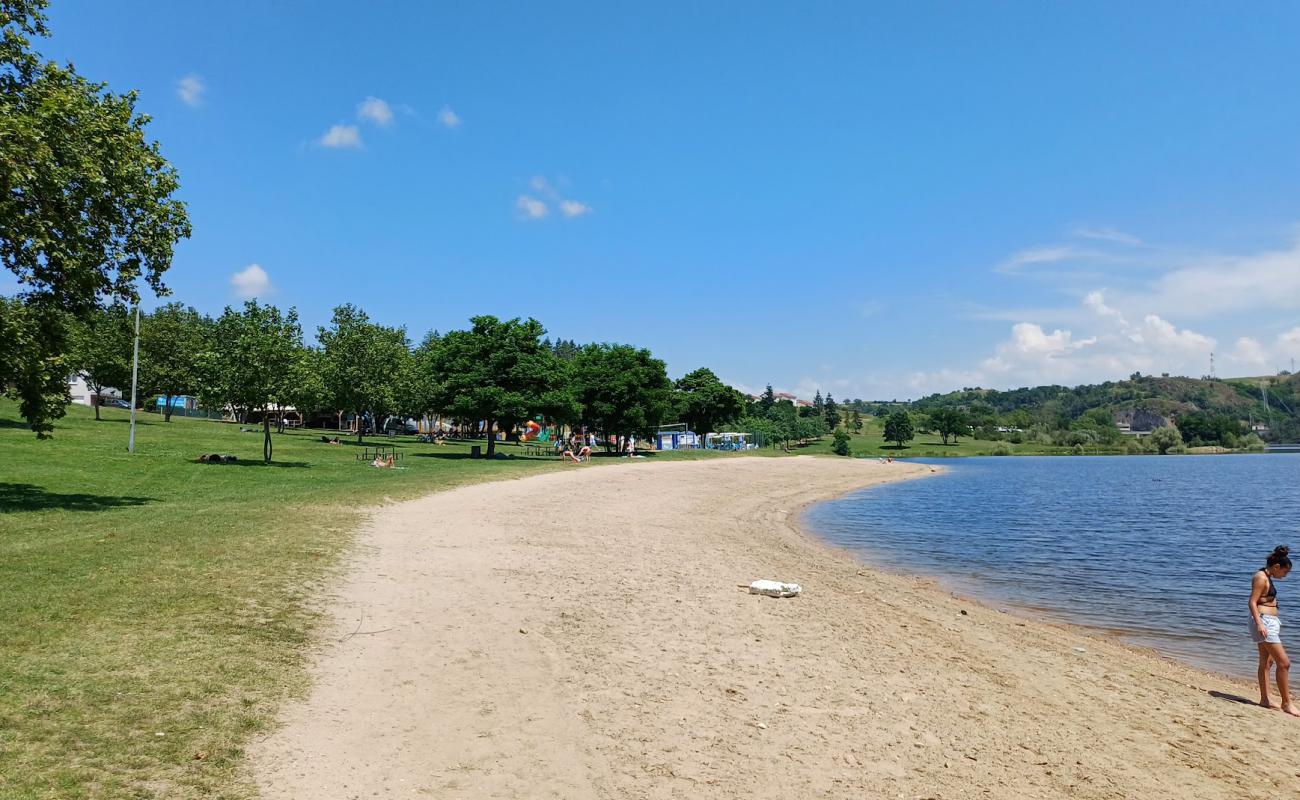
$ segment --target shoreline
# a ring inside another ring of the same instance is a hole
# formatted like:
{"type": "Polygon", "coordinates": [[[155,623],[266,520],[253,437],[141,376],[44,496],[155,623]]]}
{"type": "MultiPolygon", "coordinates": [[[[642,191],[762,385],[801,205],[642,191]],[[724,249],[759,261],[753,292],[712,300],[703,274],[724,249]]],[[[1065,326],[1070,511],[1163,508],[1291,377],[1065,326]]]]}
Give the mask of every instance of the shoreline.
{"type": "Polygon", "coordinates": [[[443,796],[701,797],[784,794],[1027,797],[1115,797],[1181,790],[1184,797],[1270,797],[1289,786],[1241,759],[1265,736],[1281,747],[1300,743],[1300,726],[1234,700],[1242,685],[1067,625],[1017,617],[948,593],[927,580],[886,574],[821,540],[799,522],[807,506],[876,483],[924,476],[929,467],[904,462],[886,466],[853,460],[737,458],[570,471],[456,489],[377,510],[363,529],[331,606],[333,620],[317,659],[311,695],[283,711],[282,728],[250,745],[251,767],[266,797],[443,796]],[[801,582],[806,592],[790,601],[758,597],[734,588],[759,577],[801,582]]]}
{"type": "MultiPolygon", "coordinates": [[[[917,571],[906,566],[893,566],[872,560],[867,548],[856,550],[847,545],[837,545],[823,536],[808,518],[807,514],[813,507],[842,500],[853,493],[874,487],[869,486],[849,490],[838,495],[811,501],[800,508],[796,524],[813,543],[842,554],[865,568],[888,575],[929,583],[935,592],[969,604],[979,605],[990,612],[1006,614],[1038,624],[1046,624],[1076,630],[1079,634],[1108,641],[1119,646],[1203,673],[1254,693],[1257,689],[1252,668],[1238,673],[1185,659],[1174,653],[1163,650],[1160,644],[1126,640],[1125,636],[1139,638],[1141,634],[1131,629],[1091,623],[1068,618],[1064,612],[1051,608],[1034,606],[1016,600],[981,594],[978,586],[984,579],[974,576],[965,579],[969,587],[954,586],[961,578],[917,571]]],[[[1202,454],[1197,455],[1231,455],[1243,453],[1202,454]]],[[[950,458],[968,458],[977,456],[954,456],[950,458]]],[[[1300,698],[1300,688],[1295,694],[1300,698]]]]}

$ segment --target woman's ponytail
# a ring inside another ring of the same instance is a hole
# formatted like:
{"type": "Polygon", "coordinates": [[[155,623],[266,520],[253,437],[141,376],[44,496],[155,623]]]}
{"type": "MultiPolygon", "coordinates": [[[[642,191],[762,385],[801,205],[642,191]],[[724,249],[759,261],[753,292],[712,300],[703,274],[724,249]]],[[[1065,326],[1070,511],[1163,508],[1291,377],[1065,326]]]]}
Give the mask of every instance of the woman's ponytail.
{"type": "Polygon", "coordinates": [[[1289,555],[1289,549],[1287,546],[1279,545],[1274,550],[1272,554],[1267,557],[1267,567],[1279,566],[1286,569],[1290,569],[1292,565],[1289,555]]]}

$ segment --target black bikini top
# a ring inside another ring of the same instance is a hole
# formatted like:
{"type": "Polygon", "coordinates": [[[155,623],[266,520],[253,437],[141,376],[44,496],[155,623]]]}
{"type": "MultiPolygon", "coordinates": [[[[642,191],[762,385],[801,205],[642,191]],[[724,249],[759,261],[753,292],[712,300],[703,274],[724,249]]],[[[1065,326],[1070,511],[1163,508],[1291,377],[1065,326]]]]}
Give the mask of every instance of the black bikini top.
{"type": "Polygon", "coordinates": [[[1277,592],[1272,577],[1268,575],[1267,570],[1259,570],[1263,572],[1268,580],[1269,586],[1268,591],[1262,595],[1260,599],[1261,601],[1270,600],[1273,602],[1264,604],[1268,605],[1277,605],[1276,596],[1277,592]]]}

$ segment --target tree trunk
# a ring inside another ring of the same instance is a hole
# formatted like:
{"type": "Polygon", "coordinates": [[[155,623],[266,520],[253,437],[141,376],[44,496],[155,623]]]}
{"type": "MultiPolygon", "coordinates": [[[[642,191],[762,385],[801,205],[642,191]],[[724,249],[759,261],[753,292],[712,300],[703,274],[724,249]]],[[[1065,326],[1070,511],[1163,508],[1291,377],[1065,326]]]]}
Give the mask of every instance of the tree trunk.
{"type": "Polygon", "coordinates": [[[97,392],[94,396],[92,401],[94,406],[95,414],[95,418],[98,422],[100,419],[100,407],[102,403],[102,399],[97,392]]]}
{"type": "Polygon", "coordinates": [[[277,433],[282,434],[284,433],[285,418],[282,406],[277,405],[277,433]]]}
{"type": "Polygon", "coordinates": [[[272,459],[272,440],[271,436],[269,412],[264,410],[263,418],[264,438],[264,462],[270,464],[272,459]]]}
{"type": "Polygon", "coordinates": [[[167,394],[165,397],[164,418],[165,422],[170,422],[173,410],[172,405],[173,395],[167,394]]]}
{"type": "Polygon", "coordinates": [[[494,457],[495,449],[495,437],[493,432],[495,420],[490,418],[486,422],[486,428],[487,442],[486,457],[490,458],[494,457]]]}
{"type": "Polygon", "coordinates": [[[363,443],[364,422],[362,412],[358,410],[355,418],[356,422],[357,440],[358,445],[363,443]]]}

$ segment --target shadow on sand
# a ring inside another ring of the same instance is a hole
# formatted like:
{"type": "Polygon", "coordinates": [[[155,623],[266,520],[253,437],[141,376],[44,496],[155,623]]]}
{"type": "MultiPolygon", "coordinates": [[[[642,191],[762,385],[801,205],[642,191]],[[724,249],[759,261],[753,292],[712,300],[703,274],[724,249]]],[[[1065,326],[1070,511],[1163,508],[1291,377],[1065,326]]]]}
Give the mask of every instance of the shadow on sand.
{"type": "Polygon", "coordinates": [[[1258,706],[1257,701],[1253,700],[1237,695],[1214,690],[1211,690],[1206,693],[1213,698],[1236,703],[1253,706],[1258,706]]]}

